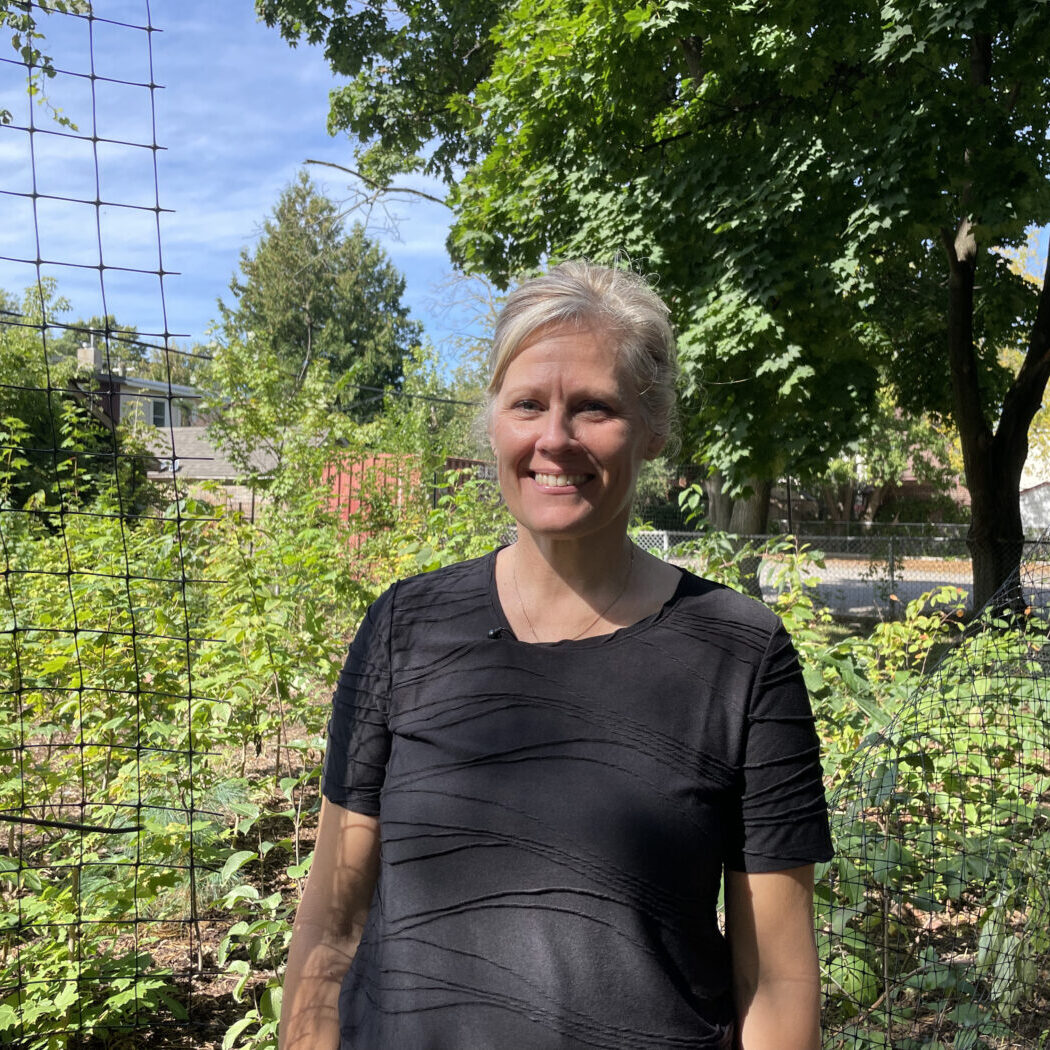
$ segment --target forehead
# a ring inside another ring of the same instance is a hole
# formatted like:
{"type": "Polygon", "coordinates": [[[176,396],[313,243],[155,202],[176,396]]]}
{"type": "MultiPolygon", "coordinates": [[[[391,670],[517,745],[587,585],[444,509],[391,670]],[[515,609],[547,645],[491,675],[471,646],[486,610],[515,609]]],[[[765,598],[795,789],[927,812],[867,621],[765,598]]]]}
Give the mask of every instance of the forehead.
{"type": "Polygon", "coordinates": [[[539,332],[522,344],[511,359],[504,374],[502,386],[553,378],[620,388],[628,385],[621,358],[612,339],[605,332],[569,327],[560,327],[539,332]]]}

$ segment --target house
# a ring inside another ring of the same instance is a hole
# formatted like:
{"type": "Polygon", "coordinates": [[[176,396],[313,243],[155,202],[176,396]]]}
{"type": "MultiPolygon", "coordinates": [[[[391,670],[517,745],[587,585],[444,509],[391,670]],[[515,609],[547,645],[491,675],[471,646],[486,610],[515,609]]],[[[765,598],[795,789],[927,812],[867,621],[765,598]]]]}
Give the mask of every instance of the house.
{"type": "Polygon", "coordinates": [[[1050,527],[1050,453],[1044,427],[1034,425],[1029,435],[1030,441],[1028,453],[1021,477],[1019,498],[1022,523],[1026,536],[1040,536],[1050,527]]]}
{"type": "Polygon", "coordinates": [[[190,426],[198,421],[200,393],[193,387],[128,374],[132,365],[117,361],[107,362],[103,349],[93,343],[79,347],[77,357],[81,372],[89,375],[86,387],[82,381],[76,385],[89,399],[93,407],[114,424],[130,424],[135,422],[152,427],[190,426]]]}
{"type": "MultiPolygon", "coordinates": [[[[146,473],[150,480],[162,485],[170,485],[182,496],[192,496],[239,511],[253,520],[261,501],[254,488],[247,484],[242,470],[231,462],[227,455],[209,439],[206,425],[157,427],[146,435],[147,446],[156,458],[156,465],[146,473]]],[[[269,449],[258,449],[251,454],[250,465],[255,476],[264,477],[277,466],[277,456],[269,449]]]]}
{"type": "Polygon", "coordinates": [[[1026,535],[1040,535],[1050,527],[1050,481],[1044,481],[1022,489],[1019,494],[1022,525],[1026,535]]]}

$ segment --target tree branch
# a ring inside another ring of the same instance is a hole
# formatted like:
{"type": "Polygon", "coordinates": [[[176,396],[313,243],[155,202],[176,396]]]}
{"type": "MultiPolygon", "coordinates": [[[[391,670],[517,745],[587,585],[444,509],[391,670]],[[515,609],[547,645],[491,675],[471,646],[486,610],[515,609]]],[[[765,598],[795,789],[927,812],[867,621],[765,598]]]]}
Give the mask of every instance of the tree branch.
{"type": "Polygon", "coordinates": [[[939,230],[941,243],[948,263],[950,272],[954,274],[958,271],[959,265],[959,261],[955,249],[955,238],[953,233],[948,227],[943,227],[939,230]]]}
{"type": "Polygon", "coordinates": [[[678,38],[678,45],[683,55],[689,76],[699,83],[704,78],[704,71],[702,63],[703,43],[702,39],[693,36],[678,38]]]}
{"type": "Polygon", "coordinates": [[[423,191],[408,187],[402,187],[383,185],[355,170],[335,162],[306,158],[305,164],[327,166],[349,174],[363,182],[372,188],[384,193],[406,193],[414,195],[443,206],[451,208],[446,201],[423,191]]]}
{"type": "Polygon", "coordinates": [[[984,87],[989,85],[991,81],[992,47],[993,42],[991,34],[978,32],[974,34],[970,41],[970,82],[973,87],[984,87]]]}
{"type": "Polygon", "coordinates": [[[973,485],[981,460],[980,450],[992,436],[982,402],[973,336],[974,289],[977,254],[976,238],[970,218],[962,218],[954,232],[947,228],[941,228],[940,235],[949,266],[947,327],[948,351],[954,414],[961,442],[968,485],[973,485]]]}
{"type": "Polygon", "coordinates": [[[1004,400],[1003,409],[996,437],[1006,441],[1023,437],[1026,441],[1029,426],[1040,406],[1050,375],[1050,254],[1047,263],[1039,296],[1036,314],[1029,336],[1028,345],[1023,363],[1004,400]]]}
{"type": "Polygon", "coordinates": [[[963,218],[954,232],[949,227],[941,227],[940,237],[952,276],[958,278],[964,275],[966,271],[974,269],[976,262],[976,242],[971,221],[963,218]]]}

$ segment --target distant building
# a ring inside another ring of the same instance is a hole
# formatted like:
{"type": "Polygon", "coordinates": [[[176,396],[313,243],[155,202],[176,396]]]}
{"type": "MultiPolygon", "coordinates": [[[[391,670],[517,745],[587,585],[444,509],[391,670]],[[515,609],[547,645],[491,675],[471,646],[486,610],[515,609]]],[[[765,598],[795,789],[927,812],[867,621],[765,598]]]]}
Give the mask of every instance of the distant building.
{"type": "MultiPolygon", "coordinates": [[[[148,471],[148,478],[160,484],[169,484],[182,496],[192,496],[214,503],[218,502],[253,519],[265,497],[261,497],[223,451],[210,441],[205,425],[160,428],[147,436],[147,445],[156,458],[156,465],[148,471]]],[[[277,456],[267,448],[252,452],[250,465],[255,476],[264,478],[277,464],[277,456]]]]}
{"type": "Polygon", "coordinates": [[[82,374],[87,373],[87,379],[77,383],[78,388],[91,401],[91,406],[113,424],[129,424],[135,422],[152,427],[190,426],[198,421],[200,395],[194,387],[141,377],[129,373],[134,366],[123,362],[107,362],[101,348],[95,345],[83,345],[78,350],[78,362],[82,374]]]}
{"type": "Polygon", "coordinates": [[[1050,481],[1044,481],[1038,484],[1022,489],[1020,493],[1020,508],[1023,528],[1026,534],[1041,534],[1050,527],[1050,481]]]}

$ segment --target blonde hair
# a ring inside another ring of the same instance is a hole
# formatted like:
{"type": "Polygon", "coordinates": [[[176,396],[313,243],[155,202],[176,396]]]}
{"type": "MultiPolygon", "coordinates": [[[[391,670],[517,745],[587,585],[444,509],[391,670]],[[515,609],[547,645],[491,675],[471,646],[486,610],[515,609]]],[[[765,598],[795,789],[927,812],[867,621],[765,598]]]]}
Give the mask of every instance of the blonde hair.
{"type": "Polygon", "coordinates": [[[676,342],[667,306],[642,277],[630,271],[603,266],[582,259],[560,263],[545,274],[525,281],[510,294],[497,320],[490,351],[486,416],[500,388],[512,359],[543,329],[569,327],[607,334],[634,381],[645,422],[653,434],[665,442],[674,438],[676,419],[676,385],[678,377],[676,342]]]}

